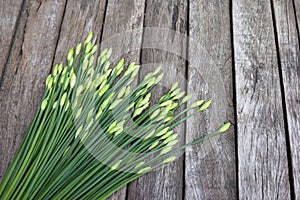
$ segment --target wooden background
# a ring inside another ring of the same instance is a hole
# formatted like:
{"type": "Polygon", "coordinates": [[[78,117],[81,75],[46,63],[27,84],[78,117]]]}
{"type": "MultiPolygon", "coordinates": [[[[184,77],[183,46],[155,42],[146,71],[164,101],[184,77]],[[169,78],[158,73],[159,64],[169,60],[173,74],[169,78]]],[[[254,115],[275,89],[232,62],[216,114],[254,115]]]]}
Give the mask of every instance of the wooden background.
{"type": "Polygon", "coordinates": [[[129,41],[122,41],[116,45],[123,50],[132,45],[141,47],[122,55],[126,60],[150,65],[141,69],[141,76],[154,67],[151,63],[171,63],[172,69],[162,68],[166,73],[165,84],[179,80],[182,88],[195,93],[198,98],[212,98],[215,103],[209,111],[202,115],[192,119],[176,129],[181,135],[181,143],[191,141],[227,120],[235,124],[228,133],[187,149],[186,153],[175,162],[164,168],[150,173],[131,183],[115,194],[110,199],[146,200],[211,199],[300,199],[300,55],[299,48],[300,0],[112,0],[50,0],[46,1],[32,0],[0,0],[0,180],[4,174],[30,123],[40,102],[45,84],[45,78],[50,72],[53,65],[64,60],[69,48],[73,47],[84,38],[89,31],[93,31],[97,37],[97,42],[102,42],[119,33],[132,30],[129,41]],[[174,44],[172,48],[181,54],[179,55],[160,49],[147,48],[145,44],[151,37],[143,32],[143,27],[158,27],[176,31],[187,36],[187,41],[171,35],[159,36],[162,41],[171,37],[174,44]],[[179,75],[184,76],[188,81],[181,80],[179,75]],[[214,62],[207,62],[209,58],[214,62]],[[199,44],[202,49],[196,48],[199,44]]]}

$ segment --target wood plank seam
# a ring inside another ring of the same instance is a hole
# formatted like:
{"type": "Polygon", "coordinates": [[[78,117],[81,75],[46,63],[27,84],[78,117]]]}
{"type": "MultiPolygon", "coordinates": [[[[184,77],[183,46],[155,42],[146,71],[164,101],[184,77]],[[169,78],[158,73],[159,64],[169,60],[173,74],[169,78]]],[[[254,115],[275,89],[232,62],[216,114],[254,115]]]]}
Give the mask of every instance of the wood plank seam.
{"type": "Polygon", "coordinates": [[[280,88],[282,100],[283,115],[284,125],[285,134],[286,148],[287,153],[288,169],[289,180],[291,193],[290,192],[291,198],[291,199],[295,199],[295,193],[293,175],[292,163],[291,150],[289,135],[289,131],[288,126],[287,111],[285,95],[285,90],[283,80],[282,68],[279,44],[278,32],[276,22],[275,12],[273,0],[270,0],[271,10],[272,22],[273,22],[275,42],[278,65],[279,80],[280,84],[280,88]]]}
{"type": "Polygon", "coordinates": [[[10,58],[11,53],[13,45],[15,41],[17,32],[19,25],[21,17],[21,15],[25,8],[25,4],[26,0],[23,0],[21,6],[20,10],[19,11],[16,23],[14,29],[11,44],[10,42],[8,53],[5,59],[5,60],[1,74],[0,81],[0,89],[1,91],[3,81],[5,76],[5,74],[7,70],[7,65],[10,58]]]}

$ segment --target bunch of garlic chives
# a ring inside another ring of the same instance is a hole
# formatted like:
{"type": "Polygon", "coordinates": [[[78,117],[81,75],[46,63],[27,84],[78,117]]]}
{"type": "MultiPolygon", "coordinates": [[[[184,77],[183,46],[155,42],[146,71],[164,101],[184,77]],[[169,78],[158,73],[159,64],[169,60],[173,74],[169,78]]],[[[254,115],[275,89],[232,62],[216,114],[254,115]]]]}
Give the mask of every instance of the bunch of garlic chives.
{"type": "Polygon", "coordinates": [[[111,69],[109,60],[111,53],[111,49],[104,49],[96,60],[94,56],[99,48],[91,43],[93,33],[89,33],[83,44],[78,44],[75,49],[70,50],[67,57],[68,64],[64,67],[60,64],[55,66],[52,73],[46,80],[46,88],[41,106],[27,132],[23,142],[0,186],[0,199],[56,199],[69,198],[104,199],[126,184],[153,169],[176,159],[172,154],[215,135],[226,131],[229,127],[229,123],[224,124],[218,131],[185,145],[177,147],[177,134],[172,131],[174,127],[191,117],[207,109],[212,101],[197,101],[176,115],[176,110],[187,102],[192,97],[179,90],[177,82],[172,86],[170,90],[151,106],[150,103],[151,91],[163,77],[162,73],[159,76],[160,66],[153,72],[148,74],[138,86],[132,88],[131,84],[138,73],[139,66],[132,63],[125,69],[123,58],[111,69]],[[191,110],[195,111],[187,117],[186,113],[191,110]]]}

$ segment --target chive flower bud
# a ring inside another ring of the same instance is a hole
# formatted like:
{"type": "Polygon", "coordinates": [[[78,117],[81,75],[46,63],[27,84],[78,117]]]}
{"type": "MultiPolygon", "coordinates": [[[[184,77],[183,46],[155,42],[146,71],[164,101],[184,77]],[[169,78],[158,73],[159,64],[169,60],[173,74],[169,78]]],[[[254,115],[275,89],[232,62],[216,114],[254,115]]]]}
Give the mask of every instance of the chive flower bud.
{"type": "Polygon", "coordinates": [[[159,114],[161,110],[159,109],[155,110],[150,116],[150,118],[151,120],[158,116],[158,114],[159,114]]]}
{"type": "Polygon", "coordinates": [[[192,94],[190,94],[186,96],[182,99],[181,103],[184,103],[188,101],[192,98],[192,94]]]}
{"type": "Polygon", "coordinates": [[[76,46],[75,55],[78,56],[81,50],[82,44],[80,43],[76,46]]]}
{"type": "Polygon", "coordinates": [[[203,104],[199,109],[201,111],[203,111],[207,109],[211,104],[211,100],[208,101],[204,103],[203,104]]]}
{"type": "Polygon", "coordinates": [[[111,168],[111,170],[116,170],[120,165],[122,161],[123,160],[120,160],[116,162],[111,168]]]}
{"type": "Polygon", "coordinates": [[[140,167],[146,163],[142,161],[143,162],[141,162],[134,167],[134,169],[136,169],[140,167]]]}
{"type": "Polygon", "coordinates": [[[173,156],[171,157],[170,157],[164,160],[163,163],[166,164],[172,162],[178,158],[174,156],[173,156]]]}
{"type": "Polygon", "coordinates": [[[163,129],[156,134],[156,136],[161,136],[168,132],[169,127],[167,127],[163,129]]]}
{"type": "Polygon", "coordinates": [[[171,87],[170,92],[174,91],[178,86],[178,82],[175,82],[171,87]]]}
{"type": "Polygon", "coordinates": [[[74,49],[72,49],[74,48],[70,49],[67,56],[67,60],[70,61],[73,57],[74,53],[74,49]]]}
{"type": "Polygon", "coordinates": [[[159,155],[162,155],[167,153],[171,151],[172,150],[172,146],[167,146],[165,147],[160,151],[159,155]]]}
{"type": "Polygon", "coordinates": [[[90,42],[93,36],[93,33],[91,32],[90,31],[84,42],[85,44],[90,42]]]}
{"type": "Polygon", "coordinates": [[[66,91],[61,98],[60,103],[61,108],[64,104],[67,96],[67,95],[66,91]]]}
{"type": "Polygon", "coordinates": [[[232,125],[228,122],[229,123],[226,123],[223,125],[222,126],[219,130],[220,133],[226,132],[230,127],[232,125]]]}
{"type": "Polygon", "coordinates": [[[152,142],[152,145],[147,149],[150,150],[156,147],[159,143],[159,141],[155,141],[153,144],[152,142]]]}
{"type": "Polygon", "coordinates": [[[76,83],[76,77],[75,73],[72,73],[70,79],[70,88],[73,89],[76,83]]]}
{"type": "Polygon", "coordinates": [[[151,167],[148,167],[144,168],[138,171],[137,174],[143,174],[149,172],[151,169],[151,167]]]}
{"type": "Polygon", "coordinates": [[[190,108],[194,108],[200,106],[204,103],[204,100],[199,100],[195,102],[190,105],[190,108]]]}
{"type": "Polygon", "coordinates": [[[162,142],[164,143],[162,144],[166,144],[170,142],[171,141],[175,140],[177,138],[178,134],[174,134],[170,136],[162,142]]]}
{"type": "Polygon", "coordinates": [[[41,110],[44,111],[48,103],[48,100],[46,99],[45,98],[42,102],[41,106],[41,110]]]}

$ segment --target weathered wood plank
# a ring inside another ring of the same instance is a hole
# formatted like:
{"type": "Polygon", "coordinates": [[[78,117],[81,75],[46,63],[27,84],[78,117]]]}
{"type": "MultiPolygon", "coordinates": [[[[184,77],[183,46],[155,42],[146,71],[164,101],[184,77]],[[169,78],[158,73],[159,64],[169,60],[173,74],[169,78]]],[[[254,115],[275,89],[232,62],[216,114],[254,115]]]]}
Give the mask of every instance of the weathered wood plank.
{"type": "Polygon", "coordinates": [[[3,176],[25,133],[37,109],[43,94],[45,79],[51,68],[53,58],[58,37],[59,30],[64,10],[65,1],[47,1],[43,2],[31,0],[33,1],[26,1],[22,9],[21,14],[20,22],[17,27],[15,40],[12,46],[11,55],[9,58],[6,69],[5,76],[1,85],[0,96],[0,145],[1,149],[0,160],[0,176],[3,176]]]}
{"type": "Polygon", "coordinates": [[[272,21],[270,1],[266,0],[261,1],[245,0],[233,0],[233,23],[236,83],[237,110],[238,152],[238,169],[239,197],[242,199],[290,199],[290,190],[287,155],[284,125],[282,100],[276,48],[275,44],[274,29],[272,21]]]}
{"type": "MultiPolygon", "coordinates": [[[[295,10],[297,23],[298,27],[297,27],[299,31],[300,27],[299,28],[300,24],[300,1],[296,0],[293,0],[294,5],[295,7],[294,8],[295,10]]],[[[300,34],[299,36],[300,33],[298,32],[298,36],[300,39],[300,34]]]]}
{"type": "MultiPolygon", "coordinates": [[[[230,23],[230,11],[229,7],[230,1],[224,1],[220,0],[214,1],[207,0],[201,1],[190,1],[190,14],[189,19],[190,23],[189,36],[189,67],[188,92],[197,94],[193,100],[202,99],[212,99],[213,103],[211,108],[206,112],[187,121],[187,132],[186,139],[188,143],[216,129],[221,126],[223,122],[228,121],[234,123],[232,60],[230,23]]],[[[185,193],[186,199],[236,199],[236,178],[234,127],[226,133],[216,137],[187,149],[186,153],[185,186],[185,193]]]]}
{"type": "Polygon", "coordinates": [[[20,18],[20,14],[22,9],[22,0],[14,1],[7,1],[1,0],[0,3],[0,42],[1,46],[0,51],[0,86],[1,88],[1,84],[3,77],[4,79],[4,73],[5,67],[11,48],[10,48],[14,40],[15,33],[16,27],[18,23],[18,19],[20,18]]]}
{"type": "Polygon", "coordinates": [[[300,57],[299,42],[296,24],[296,18],[293,6],[292,0],[281,0],[279,1],[273,1],[275,18],[277,31],[279,52],[280,54],[281,71],[283,80],[284,92],[286,106],[287,118],[287,125],[289,134],[289,138],[291,153],[292,169],[293,179],[295,194],[295,199],[300,199],[300,154],[299,156],[300,148],[300,134],[299,136],[300,128],[300,67],[300,57]]]}
{"type": "Polygon", "coordinates": [[[94,0],[90,1],[80,0],[82,1],[72,0],[68,0],[62,26],[61,29],[57,48],[56,50],[54,64],[61,62],[65,62],[67,53],[69,49],[76,47],[76,43],[81,42],[87,35],[92,30],[95,36],[99,42],[103,27],[103,21],[105,13],[106,1],[100,1],[94,0]]]}
{"type": "MultiPolygon", "coordinates": [[[[186,79],[185,78],[186,66],[184,57],[186,53],[186,44],[187,10],[187,1],[181,0],[162,1],[156,0],[148,0],[146,4],[145,28],[144,33],[142,55],[142,67],[140,73],[141,78],[149,72],[154,70],[158,65],[162,65],[162,71],[164,75],[161,85],[154,89],[152,93],[153,99],[156,99],[161,95],[171,86],[171,84],[177,81],[179,82],[179,86],[184,92],[186,79]],[[150,27],[158,27],[156,28],[148,28],[150,27]],[[176,33],[173,31],[179,31],[176,33]]],[[[178,199],[182,199],[183,191],[183,159],[181,156],[177,161],[147,174],[130,184],[128,192],[128,199],[145,200],[178,199]]],[[[179,140],[181,144],[184,142],[184,125],[180,125],[175,130],[179,136],[179,140]]]]}
{"type": "MultiPolygon", "coordinates": [[[[133,62],[140,63],[140,50],[142,42],[142,31],[144,15],[144,8],[145,4],[144,0],[109,0],[107,5],[103,35],[101,39],[101,48],[112,48],[113,52],[111,58],[112,63],[116,63],[120,58],[125,58],[126,64],[133,62]]],[[[126,198],[127,185],[112,195],[109,199],[112,200],[121,200],[126,198]]]]}

